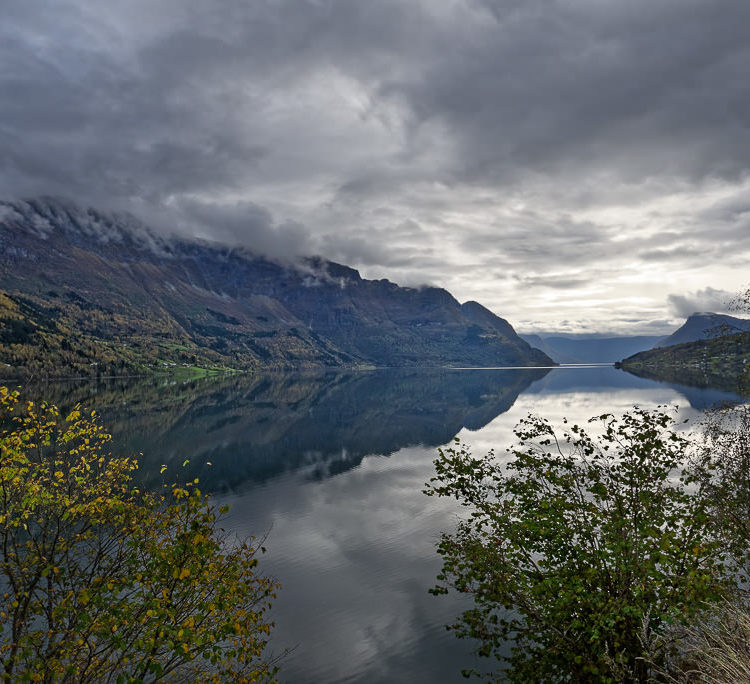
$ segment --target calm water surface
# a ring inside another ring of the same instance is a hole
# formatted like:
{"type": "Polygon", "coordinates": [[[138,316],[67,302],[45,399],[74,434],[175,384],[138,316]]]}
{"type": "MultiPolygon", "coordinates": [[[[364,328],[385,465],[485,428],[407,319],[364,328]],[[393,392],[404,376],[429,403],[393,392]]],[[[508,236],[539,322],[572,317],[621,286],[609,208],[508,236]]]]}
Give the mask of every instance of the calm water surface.
{"type": "Polygon", "coordinates": [[[168,473],[200,478],[201,487],[231,508],[223,527],[242,536],[268,534],[262,568],[284,585],[274,608],[276,649],[294,648],[282,663],[282,681],[297,683],[374,682],[458,682],[461,667],[487,664],[474,660],[470,643],[459,641],[443,628],[467,605],[460,596],[434,597],[428,593],[441,566],[434,546],[442,530],[453,530],[458,512],[452,503],[425,497],[421,492],[432,471],[436,448],[458,437],[479,453],[513,444],[512,427],[528,413],[538,413],[559,424],[563,417],[579,422],[603,412],[622,412],[633,406],[678,405],[681,417],[696,419],[708,405],[737,398],[721,391],[682,387],[640,379],[610,367],[507,370],[389,371],[236,377],[182,383],[161,380],[49,386],[43,392],[62,405],[81,401],[98,409],[120,450],[142,452],[141,474],[148,483],[157,484],[161,464],[168,464],[168,473]]]}

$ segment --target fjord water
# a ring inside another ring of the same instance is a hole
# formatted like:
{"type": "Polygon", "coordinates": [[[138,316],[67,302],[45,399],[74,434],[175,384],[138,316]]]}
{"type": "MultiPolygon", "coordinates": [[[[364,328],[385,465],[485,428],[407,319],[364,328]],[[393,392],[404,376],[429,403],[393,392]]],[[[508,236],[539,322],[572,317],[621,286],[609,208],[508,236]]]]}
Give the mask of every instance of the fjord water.
{"type": "Polygon", "coordinates": [[[58,384],[35,390],[64,407],[79,401],[98,410],[112,435],[116,452],[142,452],[140,475],[147,484],[199,476],[201,489],[213,492],[217,503],[231,506],[223,528],[242,537],[267,534],[261,567],[283,585],[274,607],[274,650],[293,649],[282,661],[282,682],[460,682],[460,668],[487,665],[471,656],[471,643],[459,641],[443,627],[468,605],[464,597],[434,597],[428,593],[441,566],[434,546],[442,530],[453,530],[459,510],[449,502],[424,496],[420,491],[431,475],[437,448],[457,437],[479,454],[494,448],[500,457],[513,442],[512,427],[528,413],[536,413],[559,425],[563,417],[579,422],[605,412],[621,413],[633,406],[676,405],[681,418],[697,419],[708,405],[738,398],[718,390],[688,388],[641,379],[610,367],[546,369],[412,370],[235,376],[182,382],[174,380],[109,381],[98,384],[58,384]]]}

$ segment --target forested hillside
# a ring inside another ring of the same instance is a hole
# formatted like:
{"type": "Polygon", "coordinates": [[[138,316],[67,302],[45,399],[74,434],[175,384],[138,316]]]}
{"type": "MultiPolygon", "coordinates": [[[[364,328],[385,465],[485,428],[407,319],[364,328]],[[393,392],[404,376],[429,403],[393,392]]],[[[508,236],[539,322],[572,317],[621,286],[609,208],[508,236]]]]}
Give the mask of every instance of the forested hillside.
{"type": "Polygon", "coordinates": [[[364,280],[356,270],[315,257],[291,264],[273,261],[246,250],[192,240],[162,237],[129,215],[104,214],[55,200],[0,203],[0,359],[2,375],[101,375],[188,366],[242,369],[323,366],[450,366],[550,365],[552,360],[520,339],[508,323],[473,301],[462,305],[444,289],[401,287],[387,280],[364,280]]]}

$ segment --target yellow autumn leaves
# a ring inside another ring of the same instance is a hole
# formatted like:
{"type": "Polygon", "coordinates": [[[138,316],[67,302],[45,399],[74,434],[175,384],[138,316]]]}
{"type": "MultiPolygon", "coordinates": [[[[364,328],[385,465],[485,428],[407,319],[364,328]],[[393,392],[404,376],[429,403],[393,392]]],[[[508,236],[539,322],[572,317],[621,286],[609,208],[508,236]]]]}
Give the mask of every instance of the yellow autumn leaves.
{"type": "Polygon", "coordinates": [[[63,417],[55,406],[22,402],[19,393],[0,388],[0,581],[5,590],[0,613],[0,680],[59,680],[74,671],[78,682],[93,682],[110,678],[123,682],[156,681],[166,678],[188,681],[264,681],[273,679],[276,668],[263,657],[271,627],[267,611],[278,587],[257,572],[258,545],[253,542],[231,544],[217,532],[218,513],[193,483],[166,487],[161,494],[142,492],[131,480],[138,464],[132,459],[112,457],[106,450],[110,438],[97,422],[95,414],[78,407],[63,417]]]}

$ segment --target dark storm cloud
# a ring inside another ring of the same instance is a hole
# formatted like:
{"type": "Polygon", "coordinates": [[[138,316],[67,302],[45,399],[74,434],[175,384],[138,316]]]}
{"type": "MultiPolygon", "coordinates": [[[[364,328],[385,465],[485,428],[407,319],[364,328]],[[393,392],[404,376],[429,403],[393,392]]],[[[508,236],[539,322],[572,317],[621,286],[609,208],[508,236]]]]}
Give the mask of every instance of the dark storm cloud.
{"type": "MultiPolygon", "coordinates": [[[[452,155],[432,175],[484,183],[567,169],[608,171],[624,176],[734,174],[747,170],[750,153],[750,93],[746,73],[750,49],[746,36],[750,5],[742,0],[648,2],[464,2],[435,10],[419,3],[295,2],[162,3],[160,8],[134,1],[119,9],[82,1],[9,3],[2,30],[0,97],[6,184],[16,174],[19,187],[69,185],[78,193],[91,186],[103,195],[162,195],[243,187],[269,151],[259,134],[267,125],[269,99],[291,97],[302,80],[333,69],[356,81],[372,97],[371,112],[380,101],[399,99],[410,140],[430,121],[442,122],[452,137],[452,155]],[[156,15],[155,28],[142,30],[150,15],[156,15]]],[[[346,192],[376,193],[387,168],[372,169],[369,179],[342,178],[346,192]]],[[[414,155],[406,139],[400,152],[414,155]]],[[[311,137],[322,122],[311,121],[311,137]]]]}
{"type": "Polygon", "coordinates": [[[112,27],[94,22],[90,12],[76,9],[76,4],[24,3],[25,13],[16,7],[0,29],[0,122],[0,143],[4,150],[3,181],[10,189],[29,194],[45,191],[72,195],[91,202],[136,198],[157,202],[172,195],[194,191],[208,192],[235,187],[243,169],[254,164],[263,154],[262,146],[239,135],[233,114],[218,110],[211,84],[199,82],[199,74],[185,72],[185,80],[164,79],[157,60],[142,60],[148,51],[133,50],[126,35],[119,38],[112,27]],[[54,16],[71,11],[61,28],[50,27],[42,37],[36,33],[43,14],[54,16]],[[124,53],[117,49],[124,40],[128,49],[124,53]],[[99,39],[91,42],[92,31],[99,39]]]}
{"type": "Polygon", "coordinates": [[[619,179],[669,175],[694,178],[715,174],[732,176],[746,172],[750,158],[750,89],[745,75],[750,53],[746,30],[750,17],[750,5],[742,0],[650,2],[591,2],[569,3],[532,0],[509,2],[487,0],[476,4],[486,10],[487,20],[466,30],[467,35],[438,51],[414,80],[390,84],[389,89],[404,96],[420,122],[440,117],[458,137],[461,154],[453,161],[452,172],[459,177],[521,179],[531,170],[543,174],[566,171],[610,172],[619,179]]]}
{"type": "MultiPolygon", "coordinates": [[[[284,134],[284,124],[272,120],[304,81],[328,69],[354,69],[366,82],[368,69],[383,68],[396,58],[390,43],[405,43],[407,28],[417,17],[397,4],[368,12],[366,3],[264,2],[227,2],[218,7],[197,2],[129,3],[119,8],[82,1],[14,3],[5,8],[0,33],[0,142],[4,148],[3,181],[10,189],[30,193],[43,189],[101,198],[144,196],[156,201],[175,194],[244,188],[268,168],[255,173],[264,155],[268,126],[284,134]],[[386,45],[372,45],[387,35],[386,45]],[[156,18],[152,28],[143,25],[156,18]]],[[[274,141],[274,154],[284,156],[283,135],[274,141]]],[[[306,111],[293,111],[293,127],[305,121],[306,111]]],[[[307,119],[312,137],[323,122],[307,119]]],[[[281,171],[293,175],[293,167],[281,171]]]]}
{"type": "Polygon", "coordinates": [[[273,215],[261,206],[247,201],[219,203],[203,202],[190,199],[180,199],[167,215],[178,223],[171,228],[181,233],[238,246],[251,246],[257,252],[279,258],[286,257],[290,258],[306,256],[312,253],[313,246],[304,227],[294,222],[275,223],[273,215]]]}
{"type": "Polygon", "coordinates": [[[421,271],[433,267],[438,268],[445,265],[445,259],[436,255],[429,245],[431,239],[430,232],[414,220],[407,220],[396,224],[389,224],[383,228],[368,226],[351,228],[344,233],[328,233],[321,236],[317,242],[318,248],[331,259],[368,266],[380,266],[389,268],[416,267],[421,271]]]}
{"type": "MultiPolygon", "coordinates": [[[[218,4],[192,0],[131,0],[125,4],[85,0],[4,2],[0,35],[0,196],[59,195],[90,205],[128,210],[148,221],[283,256],[313,251],[368,269],[369,276],[447,285],[463,298],[486,297],[489,304],[509,301],[490,274],[502,268],[519,287],[538,291],[588,289],[594,274],[612,283],[591,312],[632,292],[634,268],[650,276],[651,319],[666,315],[655,274],[678,273],[680,287],[729,286],[720,271],[690,286],[688,273],[704,260],[718,260],[740,273],[747,264],[750,241],[747,182],[750,163],[749,3],[744,0],[583,0],[576,2],[541,0],[227,0],[218,4]]],[[[536,315],[544,316],[541,295],[524,300],[536,315]]]]}
{"type": "MultiPolygon", "coordinates": [[[[418,257],[415,250],[400,253],[389,250],[386,246],[369,236],[357,235],[345,235],[329,234],[322,237],[319,244],[322,252],[332,259],[347,263],[355,263],[370,266],[376,266],[395,267],[412,265],[418,257]]],[[[419,266],[424,267],[424,263],[420,260],[419,266]]]]}

